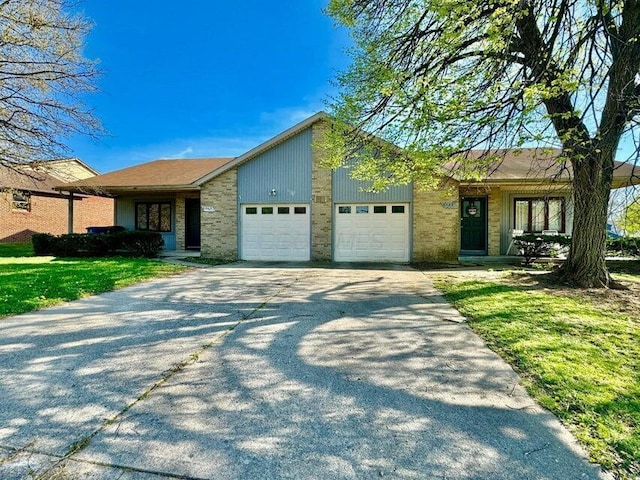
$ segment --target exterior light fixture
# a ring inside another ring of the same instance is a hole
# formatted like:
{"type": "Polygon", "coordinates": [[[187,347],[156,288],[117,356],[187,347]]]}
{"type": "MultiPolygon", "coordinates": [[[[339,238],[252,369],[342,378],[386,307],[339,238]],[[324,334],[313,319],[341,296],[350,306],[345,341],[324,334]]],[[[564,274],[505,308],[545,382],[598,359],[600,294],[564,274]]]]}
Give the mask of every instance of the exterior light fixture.
{"type": "Polygon", "coordinates": [[[277,195],[277,191],[274,187],[274,189],[271,189],[269,193],[270,196],[275,196],[277,195]]]}

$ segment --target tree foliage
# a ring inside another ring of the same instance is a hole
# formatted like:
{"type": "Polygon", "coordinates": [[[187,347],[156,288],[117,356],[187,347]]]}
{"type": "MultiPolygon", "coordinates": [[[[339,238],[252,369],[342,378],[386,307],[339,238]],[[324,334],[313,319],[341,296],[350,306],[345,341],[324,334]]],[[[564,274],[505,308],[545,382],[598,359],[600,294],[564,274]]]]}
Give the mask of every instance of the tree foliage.
{"type": "Polygon", "coordinates": [[[0,164],[11,167],[35,161],[59,157],[67,151],[63,138],[73,133],[93,134],[99,131],[99,124],[83,103],[81,94],[94,90],[94,81],[98,73],[95,63],[85,58],[82,53],[84,38],[91,26],[81,15],[69,13],[71,6],[64,0],[0,0],[0,164]]]}
{"type": "Polygon", "coordinates": [[[621,223],[626,233],[624,234],[634,236],[640,235],[640,198],[636,198],[634,202],[627,206],[624,212],[624,216],[621,223]]]}
{"type": "Polygon", "coordinates": [[[557,161],[571,166],[574,182],[574,242],[564,270],[568,281],[586,286],[607,285],[610,279],[604,263],[606,213],[614,167],[614,158],[622,136],[636,133],[640,103],[640,1],[566,0],[505,0],[482,2],[459,0],[331,0],[327,12],[350,29],[355,43],[352,66],[337,79],[342,91],[332,107],[340,126],[334,136],[342,136],[336,156],[347,158],[362,151],[366,138],[356,132],[364,131],[404,148],[403,153],[385,156],[381,151],[361,153],[361,160],[378,183],[394,183],[395,179],[388,166],[400,163],[404,166],[394,168],[415,179],[438,174],[454,155],[468,160],[459,164],[464,176],[481,176],[496,160],[495,150],[528,146],[561,147],[563,153],[557,161]],[[465,156],[471,149],[484,149],[486,156],[465,156]]]}

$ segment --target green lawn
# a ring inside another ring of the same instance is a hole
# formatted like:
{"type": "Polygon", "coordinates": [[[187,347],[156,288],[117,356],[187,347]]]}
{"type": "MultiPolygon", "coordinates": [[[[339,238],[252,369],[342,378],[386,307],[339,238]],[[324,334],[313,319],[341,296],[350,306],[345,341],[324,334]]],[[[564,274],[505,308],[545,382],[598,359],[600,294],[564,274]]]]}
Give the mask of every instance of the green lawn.
{"type": "Polygon", "coordinates": [[[18,257],[33,256],[33,249],[31,243],[0,243],[0,258],[5,257],[18,257]]]}
{"type": "MultiPolygon", "coordinates": [[[[519,372],[527,389],[540,403],[558,416],[588,450],[592,459],[602,465],[620,479],[631,479],[640,477],[640,319],[636,311],[613,308],[615,298],[604,306],[590,300],[589,294],[577,295],[561,290],[554,292],[539,285],[518,286],[508,282],[454,273],[447,275],[441,274],[435,277],[437,286],[468,320],[472,329],[519,372]]],[[[633,272],[626,274],[637,280],[637,273],[633,272]]]]}
{"type": "Polygon", "coordinates": [[[20,244],[0,244],[0,316],[19,314],[71,300],[124,287],[145,280],[185,271],[188,268],[152,260],[137,258],[107,258],[91,259],[71,258],[59,259],[52,257],[33,257],[30,245],[20,244]]]}

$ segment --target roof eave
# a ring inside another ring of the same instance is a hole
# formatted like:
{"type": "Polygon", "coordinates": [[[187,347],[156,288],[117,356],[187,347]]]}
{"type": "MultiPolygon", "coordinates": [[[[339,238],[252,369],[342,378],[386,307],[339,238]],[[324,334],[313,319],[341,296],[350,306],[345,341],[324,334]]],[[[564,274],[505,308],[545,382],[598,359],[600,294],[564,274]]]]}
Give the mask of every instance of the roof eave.
{"type": "Polygon", "coordinates": [[[189,184],[185,185],[176,185],[146,186],[141,185],[133,186],[108,186],[86,185],[61,185],[53,187],[54,190],[78,193],[97,192],[113,193],[120,192],[136,192],[140,193],[149,192],[170,192],[193,191],[199,191],[200,187],[198,185],[189,184]]]}

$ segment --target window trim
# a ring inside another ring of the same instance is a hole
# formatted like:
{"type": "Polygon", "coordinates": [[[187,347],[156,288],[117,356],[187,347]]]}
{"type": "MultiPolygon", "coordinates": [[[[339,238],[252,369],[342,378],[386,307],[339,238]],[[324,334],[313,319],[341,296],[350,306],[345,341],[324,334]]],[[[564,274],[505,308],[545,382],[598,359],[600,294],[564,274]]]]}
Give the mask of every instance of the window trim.
{"type": "Polygon", "coordinates": [[[11,191],[11,208],[13,211],[26,212],[31,212],[31,196],[30,192],[17,190],[11,191]],[[16,199],[16,197],[20,197],[23,199],[16,199]]]}
{"type": "Polygon", "coordinates": [[[512,222],[512,228],[516,229],[517,202],[527,202],[528,206],[527,216],[527,229],[524,230],[525,233],[541,233],[542,230],[538,231],[532,230],[533,221],[532,214],[532,202],[544,201],[544,230],[549,230],[549,201],[559,200],[561,203],[561,229],[557,232],[564,234],[567,230],[567,219],[566,208],[567,198],[562,196],[552,197],[543,196],[541,197],[514,197],[512,205],[513,209],[512,222]]]}
{"type": "Polygon", "coordinates": [[[135,230],[140,231],[146,231],[162,233],[169,233],[173,231],[173,225],[172,213],[173,208],[171,201],[152,201],[148,202],[143,201],[139,202],[135,202],[135,230]],[[158,221],[159,229],[149,229],[149,211],[151,205],[158,205],[158,221]],[[169,230],[162,230],[162,206],[166,204],[169,208],[169,230]],[[139,215],[138,213],[140,205],[146,205],[146,222],[147,228],[139,228],[139,215]]]}

